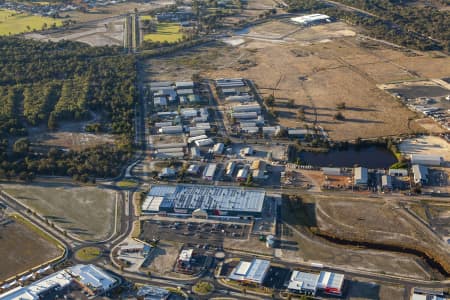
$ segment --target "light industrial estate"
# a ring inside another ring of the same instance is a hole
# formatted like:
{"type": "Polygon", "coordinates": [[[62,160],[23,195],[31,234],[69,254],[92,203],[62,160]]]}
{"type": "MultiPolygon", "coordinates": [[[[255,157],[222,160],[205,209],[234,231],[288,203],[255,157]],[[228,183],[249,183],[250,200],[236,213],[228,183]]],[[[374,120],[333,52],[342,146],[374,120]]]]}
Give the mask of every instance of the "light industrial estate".
{"type": "Polygon", "coordinates": [[[306,0],[51,0],[0,0],[0,137],[0,300],[92,300],[135,299],[139,300],[272,299],[450,300],[450,19],[449,0],[390,1],[306,0]]]}

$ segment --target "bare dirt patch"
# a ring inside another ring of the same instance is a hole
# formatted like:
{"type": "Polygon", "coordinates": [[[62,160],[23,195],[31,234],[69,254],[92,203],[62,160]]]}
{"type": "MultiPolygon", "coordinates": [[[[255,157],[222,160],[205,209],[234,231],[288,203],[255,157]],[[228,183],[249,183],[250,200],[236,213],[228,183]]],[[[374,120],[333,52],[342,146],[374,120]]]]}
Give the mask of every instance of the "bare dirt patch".
{"type": "Polygon", "coordinates": [[[13,221],[9,224],[0,226],[0,254],[1,258],[0,269],[0,281],[4,280],[14,275],[25,271],[47,261],[56,257],[61,253],[61,249],[41,237],[25,225],[17,221],[13,221]]]}
{"type": "MultiPolygon", "coordinates": [[[[304,55],[297,55],[299,46],[266,43],[265,48],[259,48],[254,55],[256,66],[243,71],[227,68],[207,72],[209,77],[215,78],[224,77],[245,77],[254,80],[262,95],[274,94],[276,98],[275,110],[279,115],[279,123],[284,126],[289,127],[303,126],[304,122],[298,120],[296,116],[297,108],[289,108],[276,104],[287,99],[295,100],[296,107],[300,106],[305,107],[306,123],[310,125],[315,123],[324,127],[333,140],[352,139],[359,137],[371,137],[408,132],[408,118],[414,115],[408,109],[388,95],[377,89],[374,81],[368,74],[344,60],[355,47],[337,41],[302,47],[304,55]],[[346,121],[336,121],[333,116],[337,113],[336,105],[340,102],[345,102],[347,107],[343,113],[346,121]],[[339,56],[337,49],[343,52],[343,57],[339,56]]],[[[252,43],[247,43],[247,49],[252,47],[252,43]]]]}
{"type": "Polygon", "coordinates": [[[124,33],[123,29],[124,19],[123,17],[113,17],[105,20],[93,21],[89,23],[80,25],[72,28],[51,33],[40,34],[38,33],[30,33],[25,36],[31,38],[38,40],[48,40],[56,42],[63,40],[79,41],[80,42],[86,43],[92,46],[101,46],[114,45],[118,46],[123,45],[123,37],[124,33]]]}
{"type": "Polygon", "coordinates": [[[418,117],[387,92],[380,90],[376,85],[388,82],[427,78],[445,78],[450,74],[450,59],[446,56],[399,50],[374,42],[368,42],[358,34],[359,29],[340,22],[310,27],[303,29],[281,21],[271,21],[251,28],[230,38],[237,41],[234,47],[218,43],[205,47],[199,47],[182,54],[150,60],[148,78],[154,80],[160,80],[188,78],[196,72],[206,78],[241,77],[253,80],[263,97],[272,94],[276,97],[274,110],[278,115],[278,124],[288,127],[297,127],[319,125],[325,129],[332,140],[349,140],[359,138],[369,138],[410,133],[421,127],[410,120],[418,117]],[[336,107],[339,102],[345,102],[347,108],[341,112],[346,120],[341,121],[334,119],[338,111],[336,107]],[[305,120],[301,120],[296,116],[299,106],[305,109],[305,120]],[[294,107],[288,107],[284,104],[291,99],[295,102],[294,107]]]}
{"type": "Polygon", "coordinates": [[[142,2],[128,2],[111,5],[104,7],[100,6],[90,10],[86,13],[79,11],[72,11],[68,13],[71,19],[75,20],[79,23],[92,21],[102,19],[119,15],[132,12],[136,9],[140,12],[143,12],[159,7],[172,4],[175,2],[174,1],[166,0],[159,0],[146,3],[142,2]]]}
{"type": "Polygon", "coordinates": [[[160,241],[156,249],[153,250],[148,259],[150,263],[148,267],[142,269],[144,270],[152,272],[152,273],[164,275],[171,274],[173,273],[174,267],[180,251],[181,251],[182,245],[178,243],[170,241],[160,241]]]}
{"type": "Polygon", "coordinates": [[[110,234],[114,227],[114,220],[116,192],[105,188],[89,187],[81,187],[74,184],[65,184],[41,182],[37,182],[29,185],[11,184],[1,184],[2,189],[16,198],[23,203],[70,233],[78,236],[83,239],[94,240],[104,238],[110,234]]]}
{"type": "Polygon", "coordinates": [[[114,135],[100,133],[96,134],[88,133],[84,131],[85,122],[66,122],[61,124],[59,129],[53,132],[49,132],[47,128],[43,126],[39,127],[34,127],[29,129],[29,137],[33,147],[44,148],[54,147],[75,150],[81,150],[98,145],[110,143],[114,143],[115,139],[114,135]]]}
{"type": "Polygon", "coordinates": [[[375,243],[380,243],[386,245],[396,245],[424,252],[438,260],[445,268],[450,256],[447,244],[434,232],[397,203],[384,201],[367,203],[366,201],[339,201],[335,199],[331,201],[327,200],[316,201],[316,210],[317,224],[321,231],[326,232],[337,238],[375,243]]]}

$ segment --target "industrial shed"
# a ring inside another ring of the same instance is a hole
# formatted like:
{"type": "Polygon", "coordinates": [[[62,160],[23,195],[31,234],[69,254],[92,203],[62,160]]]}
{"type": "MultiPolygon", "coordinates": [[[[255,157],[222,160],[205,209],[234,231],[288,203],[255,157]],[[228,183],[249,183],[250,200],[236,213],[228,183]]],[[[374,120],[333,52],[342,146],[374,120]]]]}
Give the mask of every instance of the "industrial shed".
{"type": "Polygon", "coordinates": [[[244,283],[251,284],[261,285],[263,282],[269,270],[270,266],[270,261],[258,259],[254,259],[250,262],[244,261],[240,261],[238,265],[234,268],[232,272],[228,278],[232,280],[239,281],[244,283]]]}
{"type": "Polygon", "coordinates": [[[443,160],[441,156],[435,155],[427,155],[415,154],[411,154],[411,164],[417,164],[431,166],[440,166],[443,162],[443,160]]]}
{"type": "Polygon", "coordinates": [[[317,290],[317,286],[319,279],[319,275],[317,274],[297,271],[293,271],[288,285],[288,289],[290,292],[298,294],[315,295],[317,290]]]}
{"type": "Polygon", "coordinates": [[[428,182],[428,168],[422,165],[419,165],[417,164],[412,166],[412,170],[414,179],[414,183],[419,184],[427,184],[428,182]]]}
{"type": "Polygon", "coordinates": [[[356,167],[358,168],[354,168],[354,184],[357,185],[363,186],[367,185],[368,181],[368,169],[363,167],[356,167]]]}

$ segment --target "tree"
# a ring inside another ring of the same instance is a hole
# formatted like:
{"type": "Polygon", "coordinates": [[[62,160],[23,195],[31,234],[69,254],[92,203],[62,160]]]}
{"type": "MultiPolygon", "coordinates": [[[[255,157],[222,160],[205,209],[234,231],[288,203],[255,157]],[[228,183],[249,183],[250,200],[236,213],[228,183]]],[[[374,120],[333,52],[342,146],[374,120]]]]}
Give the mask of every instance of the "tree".
{"type": "Polygon", "coordinates": [[[247,178],[246,181],[246,186],[251,186],[253,182],[253,175],[250,173],[247,178]]]}
{"type": "Polygon", "coordinates": [[[345,102],[341,102],[337,104],[336,107],[337,109],[341,110],[346,109],[346,104],[345,102]]]}
{"type": "Polygon", "coordinates": [[[293,108],[294,106],[294,100],[293,99],[289,99],[288,102],[287,106],[290,108],[293,108]]]}
{"type": "Polygon", "coordinates": [[[334,119],[342,121],[345,120],[345,116],[340,112],[338,112],[333,116],[334,118],[334,119]]]}
{"type": "Polygon", "coordinates": [[[275,103],[275,99],[273,95],[271,95],[267,96],[264,100],[264,104],[269,107],[272,107],[275,103]]]}
{"type": "Polygon", "coordinates": [[[14,143],[13,148],[13,152],[20,155],[25,155],[29,150],[30,143],[28,139],[29,138],[20,138],[14,143]]]}
{"type": "Polygon", "coordinates": [[[194,73],[193,75],[192,73],[191,80],[194,82],[199,82],[201,79],[201,77],[199,73],[194,73]]]}
{"type": "Polygon", "coordinates": [[[47,127],[51,130],[55,130],[57,128],[57,124],[56,119],[54,114],[52,113],[49,118],[47,123],[47,127]]]}
{"type": "Polygon", "coordinates": [[[302,106],[299,110],[298,108],[297,114],[297,118],[301,121],[304,121],[306,119],[305,114],[305,110],[302,106]]]}

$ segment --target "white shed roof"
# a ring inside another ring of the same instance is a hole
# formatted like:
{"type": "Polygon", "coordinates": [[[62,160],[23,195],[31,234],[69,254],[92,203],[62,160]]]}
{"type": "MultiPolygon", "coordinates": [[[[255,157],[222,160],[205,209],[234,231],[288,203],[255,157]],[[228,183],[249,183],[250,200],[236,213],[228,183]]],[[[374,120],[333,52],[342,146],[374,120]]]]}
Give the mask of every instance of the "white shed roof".
{"type": "Polygon", "coordinates": [[[270,261],[258,259],[253,259],[252,262],[241,261],[238,265],[233,271],[229,277],[231,279],[239,281],[248,281],[257,283],[261,285],[265,278],[270,267],[270,261]]]}

